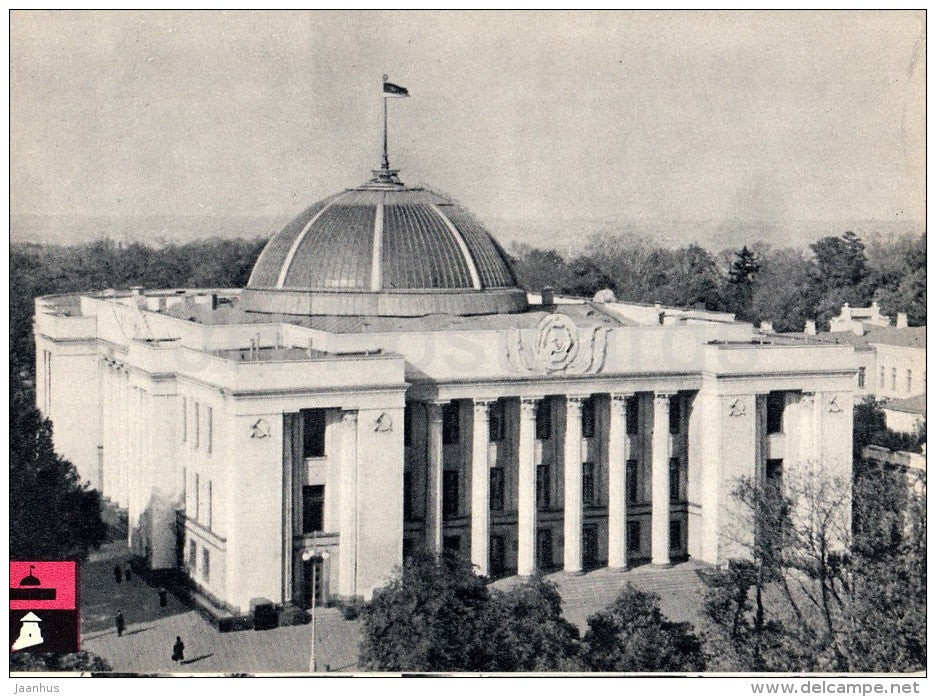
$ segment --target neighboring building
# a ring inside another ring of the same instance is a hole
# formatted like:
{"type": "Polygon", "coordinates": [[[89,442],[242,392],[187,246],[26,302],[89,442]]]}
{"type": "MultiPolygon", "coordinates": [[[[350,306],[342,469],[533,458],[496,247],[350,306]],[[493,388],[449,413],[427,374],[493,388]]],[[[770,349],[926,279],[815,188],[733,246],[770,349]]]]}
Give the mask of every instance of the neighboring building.
{"type": "Polygon", "coordinates": [[[577,301],[533,305],[518,287],[503,251],[476,219],[452,201],[425,189],[407,187],[386,167],[369,182],[312,205],[266,244],[245,290],[112,290],[36,299],[37,402],[53,423],[56,447],[95,488],[128,512],[130,550],[153,568],[181,567],[216,605],[243,613],[256,598],[304,606],[310,597],[311,563],[322,564],[320,595],[370,596],[416,546],[463,553],[485,574],[525,574],[558,567],[574,574],[597,564],[620,568],[647,561],[663,565],[688,556],[714,564],[741,553],[754,530],[740,526],[731,494],[740,476],[765,481],[820,464],[828,475],[850,483],[855,358],[853,347],[765,335],[725,314],[611,302],[577,301]],[[309,549],[329,551],[327,561],[302,561],[309,549]]]}
{"type": "Polygon", "coordinates": [[[864,448],[863,454],[866,459],[876,462],[885,467],[893,468],[905,474],[909,488],[918,495],[925,495],[926,487],[926,446],[924,442],[921,453],[916,453],[890,450],[881,446],[869,445],[864,448]]]}
{"type": "MultiPolygon", "coordinates": [[[[848,303],[844,304],[838,316],[830,319],[830,331],[834,333],[841,332],[852,332],[860,334],[874,327],[891,327],[891,321],[889,317],[881,314],[877,301],[873,302],[870,308],[851,308],[848,303]]],[[[906,315],[903,319],[903,326],[906,327],[906,315]]]]}
{"type": "Polygon", "coordinates": [[[885,416],[887,429],[904,433],[915,433],[926,423],[926,394],[921,394],[914,397],[905,399],[889,399],[882,406],[885,416]]]}

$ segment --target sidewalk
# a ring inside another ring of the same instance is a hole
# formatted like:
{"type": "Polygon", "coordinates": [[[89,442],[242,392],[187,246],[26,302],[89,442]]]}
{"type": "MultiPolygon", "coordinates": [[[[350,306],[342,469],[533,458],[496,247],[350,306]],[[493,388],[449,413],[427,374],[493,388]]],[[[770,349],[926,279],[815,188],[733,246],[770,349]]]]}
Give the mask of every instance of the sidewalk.
{"type": "MultiPolygon", "coordinates": [[[[304,673],[308,671],[311,645],[311,624],[264,631],[218,632],[196,611],[187,607],[170,593],[168,607],[160,609],[157,591],[134,574],[131,582],[114,583],[113,567],[118,562],[125,570],[129,558],[125,542],[107,544],[81,567],[81,647],[105,658],[117,672],[150,673],[177,673],[194,672],[255,674],[277,672],[304,673]],[[185,660],[181,665],[170,660],[175,636],[180,636],[185,645],[185,660]],[[117,636],[114,620],[118,610],[122,610],[127,628],[121,638],[117,636]]],[[[333,611],[327,610],[317,615],[317,662],[320,670],[347,671],[355,669],[360,638],[358,623],[346,621],[333,611]]]]}

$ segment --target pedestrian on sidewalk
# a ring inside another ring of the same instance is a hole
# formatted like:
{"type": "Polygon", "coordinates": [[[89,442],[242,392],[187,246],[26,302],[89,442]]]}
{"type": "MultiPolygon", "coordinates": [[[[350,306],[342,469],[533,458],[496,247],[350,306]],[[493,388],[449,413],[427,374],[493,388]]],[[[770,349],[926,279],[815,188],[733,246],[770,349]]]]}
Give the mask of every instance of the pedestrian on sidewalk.
{"type": "Polygon", "coordinates": [[[113,571],[116,584],[120,584],[122,580],[122,576],[123,574],[121,566],[119,564],[115,564],[113,571]]]}
{"type": "Polygon", "coordinates": [[[177,636],[174,643],[172,651],[172,660],[175,662],[182,662],[184,659],[184,644],[179,636],[177,636]]]}
{"type": "Polygon", "coordinates": [[[115,623],[117,632],[119,637],[122,636],[125,629],[125,620],[123,615],[122,610],[119,610],[115,618],[115,623]]]}

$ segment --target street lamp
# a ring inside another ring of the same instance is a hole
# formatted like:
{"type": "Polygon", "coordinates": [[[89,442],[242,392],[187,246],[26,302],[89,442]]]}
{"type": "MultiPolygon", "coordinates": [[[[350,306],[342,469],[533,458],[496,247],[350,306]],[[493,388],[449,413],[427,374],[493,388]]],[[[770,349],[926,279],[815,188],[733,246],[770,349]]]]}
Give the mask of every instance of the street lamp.
{"type": "Polygon", "coordinates": [[[311,620],[312,630],[311,649],[309,665],[310,672],[316,672],[316,584],[317,564],[313,562],[320,560],[324,563],[330,557],[327,551],[318,552],[314,547],[303,552],[302,557],[303,561],[313,561],[312,568],[311,591],[311,606],[312,616],[311,620]]]}

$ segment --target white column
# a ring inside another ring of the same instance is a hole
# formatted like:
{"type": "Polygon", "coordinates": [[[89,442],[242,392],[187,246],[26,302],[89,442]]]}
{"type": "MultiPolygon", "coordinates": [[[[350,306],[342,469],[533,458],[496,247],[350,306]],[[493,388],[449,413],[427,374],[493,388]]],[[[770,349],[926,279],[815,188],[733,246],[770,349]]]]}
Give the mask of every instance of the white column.
{"type": "Polygon", "coordinates": [[[442,479],[443,457],[443,433],[442,408],[445,402],[430,402],[426,404],[428,437],[426,462],[427,466],[426,487],[426,546],[431,552],[440,553],[442,549],[442,479]]]}
{"type": "Polygon", "coordinates": [[[608,566],[613,569],[627,570],[627,548],[626,529],[627,515],[626,492],[627,488],[626,477],[626,465],[630,447],[626,424],[626,409],[628,394],[612,394],[610,402],[610,416],[608,424],[608,475],[609,479],[608,536],[608,566]]]}
{"type": "Polygon", "coordinates": [[[566,573],[577,574],[582,572],[582,527],[583,513],[582,490],[582,431],[581,427],[584,396],[568,395],[566,399],[566,411],[564,443],[564,569],[566,573]]]}
{"type": "Polygon", "coordinates": [[[535,433],[536,411],[539,404],[539,398],[521,398],[520,407],[518,454],[518,574],[522,576],[533,575],[536,567],[535,543],[536,521],[536,493],[535,433]]]}
{"type": "Polygon", "coordinates": [[[488,457],[489,433],[489,408],[492,400],[475,399],[473,406],[472,450],[471,461],[471,560],[479,575],[486,576],[489,572],[489,534],[490,526],[489,485],[490,475],[488,457]]]}
{"type": "MultiPolygon", "coordinates": [[[[356,410],[341,412],[340,441],[340,478],[339,546],[339,594],[345,597],[351,597],[359,594],[357,587],[357,564],[358,542],[357,538],[358,496],[357,436],[358,414],[356,410]]],[[[287,563],[292,563],[290,558],[287,563]]]]}
{"type": "Polygon", "coordinates": [[[669,436],[669,401],[672,393],[658,392],[654,394],[651,462],[652,464],[652,543],[651,548],[653,565],[666,565],[670,564],[669,549],[670,499],[669,466],[670,447],[669,436]]]}

